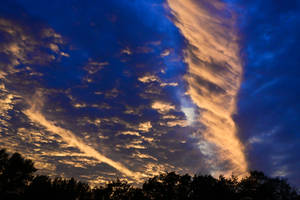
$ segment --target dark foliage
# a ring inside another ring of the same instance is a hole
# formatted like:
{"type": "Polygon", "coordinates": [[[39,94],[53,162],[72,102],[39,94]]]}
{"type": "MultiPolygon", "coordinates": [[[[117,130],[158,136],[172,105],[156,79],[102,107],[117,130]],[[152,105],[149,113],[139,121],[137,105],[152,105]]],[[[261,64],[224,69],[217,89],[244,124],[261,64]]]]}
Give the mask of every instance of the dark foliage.
{"type": "Polygon", "coordinates": [[[22,158],[20,154],[16,153],[10,156],[5,150],[0,150],[0,200],[23,200],[27,199],[34,200],[61,200],[155,200],[222,200],[220,199],[229,200],[300,200],[299,194],[284,179],[267,177],[262,172],[252,171],[250,175],[240,180],[233,176],[229,178],[221,176],[217,179],[209,175],[196,175],[192,177],[188,174],[184,175],[180,175],[173,172],[162,174],[149,179],[139,188],[133,186],[124,181],[117,180],[106,184],[105,186],[101,186],[91,189],[88,184],[77,181],[73,178],[69,179],[58,178],[52,179],[47,176],[41,175],[32,175],[36,170],[33,166],[33,161],[22,158]]]}
{"type": "Polygon", "coordinates": [[[3,148],[1,151],[0,149],[0,199],[17,199],[19,198],[21,194],[23,194],[26,188],[30,183],[33,177],[33,174],[36,170],[33,165],[33,162],[30,160],[24,159],[20,154],[16,153],[10,156],[3,148]]]}
{"type": "Polygon", "coordinates": [[[74,179],[75,178],[67,179],[57,178],[53,180],[52,180],[47,176],[45,176],[37,175],[31,182],[27,187],[25,193],[24,191],[24,195],[25,199],[36,200],[44,199],[45,200],[63,199],[70,200],[75,200],[79,199],[86,200],[91,199],[91,192],[90,188],[88,184],[79,182],[74,179]]]}

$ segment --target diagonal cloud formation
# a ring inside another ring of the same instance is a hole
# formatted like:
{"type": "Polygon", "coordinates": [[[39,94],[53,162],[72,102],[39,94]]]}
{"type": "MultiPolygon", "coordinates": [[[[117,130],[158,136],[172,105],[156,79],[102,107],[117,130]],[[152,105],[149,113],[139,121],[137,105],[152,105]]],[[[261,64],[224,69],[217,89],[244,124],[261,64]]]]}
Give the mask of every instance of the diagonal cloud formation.
{"type": "Polygon", "coordinates": [[[86,144],[82,139],[78,137],[70,131],[60,127],[55,124],[55,122],[47,120],[46,118],[41,112],[43,102],[41,101],[42,97],[41,92],[37,92],[36,96],[37,97],[32,99],[36,99],[38,100],[29,102],[30,108],[22,112],[30,119],[30,120],[43,126],[49,131],[59,135],[62,139],[65,142],[69,145],[77,148],[82,152],[86,154],[86,156],[92,157],[99,161],[107,164],[124,174],[138,181],[141,177],[139,172],[134,172],[130,170],[120,163],[113,160],[103,155],[97,151],[92,147],[86,144]]]}
{"type": "MultiPolygon", "coordinates": [[[[185,78],[188,84],[188,93],[193,101],[197,106],[200,114],[198,118],[200,123],[204,125],[205,130],[201,130],[201,134],[208,143],[214,146],[218,149],[217,164],[213,163],[213,173],[217,173],[243,175],[247,173],[247,163],[244,152],[244,147],[239,140],[237,136],[237,129],[232,117],[236,110],[236,99],[240,86],[242,75],[242,64],[239,55],[238,35],[234,30],[234,18],[224,4],[218,1],[202,1],[188,0],[184,1],[178,0],[168,0],[168,4],[174,16],[174,22],[188,42],[188,47],[185,51],[185,61],[188,66],[188,72],[185,78]]],[[[214,151],[210,151],[210,157],[216,157],[214,151]]]]}

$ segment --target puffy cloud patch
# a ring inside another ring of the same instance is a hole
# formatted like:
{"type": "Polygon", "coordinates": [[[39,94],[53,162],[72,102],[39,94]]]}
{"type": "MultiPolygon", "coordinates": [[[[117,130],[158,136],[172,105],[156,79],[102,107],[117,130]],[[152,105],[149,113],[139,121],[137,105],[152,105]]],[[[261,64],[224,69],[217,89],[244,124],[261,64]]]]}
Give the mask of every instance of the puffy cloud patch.
{"type": "Polygon", "coordinates": [[[159,113],[164,114],[165,114],[172,110],[175,110],[175,106],[165,102],[163,102],[157,101],[152,104],[152,108],[158,111],[159,113]]]}

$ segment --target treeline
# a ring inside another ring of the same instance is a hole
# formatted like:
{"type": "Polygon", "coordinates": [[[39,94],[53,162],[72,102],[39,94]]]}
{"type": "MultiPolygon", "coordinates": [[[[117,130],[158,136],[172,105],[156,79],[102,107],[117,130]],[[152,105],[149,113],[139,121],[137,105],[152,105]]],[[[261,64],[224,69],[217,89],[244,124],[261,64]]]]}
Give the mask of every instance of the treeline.
{"type": "Polygon", "coordinates": [[[192,177],[189,175],[180,175],[173,172],[169,173],[164,173],[149,179],[140,187],[135,187],[124,181],[116,180],[106,184],[105,186],[99,186],[95,188],[91,188],[87,183],[83,183],[72,178],[68,179],[58,178],[52,179],[47,176],[41,175],[33,175],[36,171],[32,161],[24,158],[18,153],[10,155],[4,150],[0,150],[0,199],[3,200],[63,200],[224,200],[300,200],[299,194],[285,180],[278,178],[272,178],[265,176],[262,172],[252,171],[249,176],[239,181],[236,177],[226,178],[221,176],[217,179],[209,175],[195,175],[192,177]]]}

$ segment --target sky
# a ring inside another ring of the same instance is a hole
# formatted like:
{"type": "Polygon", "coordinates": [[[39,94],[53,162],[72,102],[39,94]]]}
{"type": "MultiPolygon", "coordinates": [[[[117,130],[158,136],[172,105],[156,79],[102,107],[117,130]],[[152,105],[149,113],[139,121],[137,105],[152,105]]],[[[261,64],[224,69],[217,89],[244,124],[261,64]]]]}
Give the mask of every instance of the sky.
{"type": "Polygon", "coordinates": [[[300,2],[296,0],[283,1],[275,0],[88,0],[2,0],[0,8],[0,147],[12,152],[16,151],[34,161],[39,173],[54,176],[73,177],[95,185],[104,183],[117,177],[130,183],[138,184],[150,177],[166,171],[175,171],[182,174],[201,174],[246,176],[250,170],[262,170],[269,176],[286,178],[295,186],[300,187],[300,135],[299,131],[300,117],[300,71],[299,67],[300,37],[300,2]]]}

